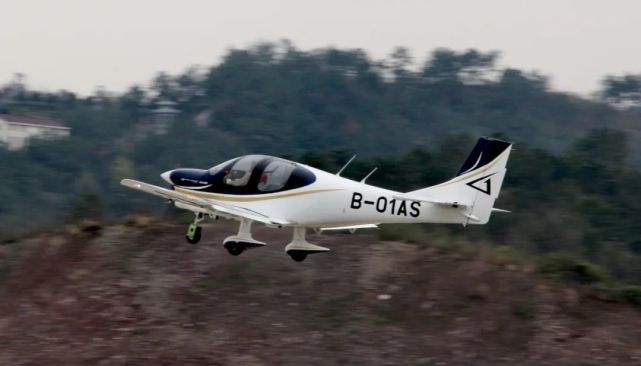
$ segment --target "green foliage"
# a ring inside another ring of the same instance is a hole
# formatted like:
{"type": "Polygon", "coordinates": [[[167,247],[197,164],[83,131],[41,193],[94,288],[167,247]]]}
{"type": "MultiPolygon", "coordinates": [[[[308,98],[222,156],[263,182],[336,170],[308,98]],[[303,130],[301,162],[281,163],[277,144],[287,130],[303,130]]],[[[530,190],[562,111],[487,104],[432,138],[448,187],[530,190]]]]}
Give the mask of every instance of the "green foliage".
{"type": "Polygon", "coordinates": [[[382,225],[379,229],[379,239],[387,241],[404,241],[410,243],[423,244],[427,244],[430,238],[428,234],[423,230],[421,226],[417,225],[387,224],[389,225],[382,225]]]}
{"type": "Polygon", "coordinates": [[[76,220],[86,218],[99,219],[103,216],[103,212],[102,201],[99,195],[95,194],[82,194],[76,198],[73,207],[73,216],[72,218],[76,220]]]}
{"type": "Polygon", "coordinates": [[[129,177],[134,177],[135,175],[134,163],[130,160],[124,157],[117,157],[113,162],[111,166],[111,177],[113,182],[119,182],[121,179],[129,177]]]}
{"type": "Polygon", "coordinates": [[[543,256],[539,259],[538,270],[542,273],[563,279],[575,281],[581,283],[594,283],[607,281],[609,278],[606,272],[601,268],[595,265],[577,258],[571,254],[555,252],[543,256]]]}
{"type": "Polygon", "coordinates": [[[618,297],[623,301],[636,305],[641,305],[641,286],[624,286],[617,291],[618,297]]]}
{"type": "Polygon", "coordinates": [[[634,75],[633,73],[620,76],[616,76],[608,75],[603,81],[603,88],[602,95],[605,99],[620,103],[628,102],[637,105],[641,104],[641,74],[634,75]]]}
{"type": "Polygon", "coordinates": [[[513,247],[505,245],[502,245],[497,247],[493,248],[491,261],[496,264],[500,265],[504,265],[515,264],[522,262],[521,254],[513,247]]]}

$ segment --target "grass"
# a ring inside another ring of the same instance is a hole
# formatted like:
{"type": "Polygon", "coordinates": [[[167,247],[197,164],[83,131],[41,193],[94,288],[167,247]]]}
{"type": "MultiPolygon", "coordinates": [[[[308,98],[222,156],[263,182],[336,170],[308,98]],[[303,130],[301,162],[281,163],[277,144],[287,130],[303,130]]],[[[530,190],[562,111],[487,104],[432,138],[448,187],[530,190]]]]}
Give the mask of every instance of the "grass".
{"type": "Polygon", "coordinates": [[[402,241],[417,244],[427,244],[430,240],[430,235],[418,225],[398,224],[391,224],[387,225],[381,225],[379,232],[379,239],[385,241],[402,241]]]}
{"type": "Polygon", "coordinates": [[[502,267],[507,266],[513,264],[518,264],[523,263],[524,260],[521,254],[514,248],[506,245],[495,247],[492,249],[490,261],[494,264],[502,267]]]}
{"type": "Polygon", "coordinates": [[[591,284],[611,281],[606,272],[601,267],[578,258],[567,253],[555,252],[541,256],[538,261],[538,268],[540,272],[550,276],[585,284],[591,284]]]}
{"type": "MultiPolygon", "coordinates": [[[[502,245],[493,248],[487,260],[492,264],[502,268],[511,265],[519,265],[534,262],[539,272],[549,278],[589,286],[590,289],[611,300],[641,306],[641,286],[634,286],[620,283],[612,279],[602,267],[571,254],[562,252],[554,252],[541,255],[529,259],[512,246],[502,245]]],[[[478,258],[479,250],[479,244],[455,237],[443,229],[434,229],[429,232],[420,225],[394,224],[381,226],[378,239],[386,241],[402,241],[436,249],[440,254],[455,253],[466,259],[478,258]]],[[[525,319],[529,318],[528,311],[521,303],[514,306],[513,313],[516,317],[525,319]]]]}

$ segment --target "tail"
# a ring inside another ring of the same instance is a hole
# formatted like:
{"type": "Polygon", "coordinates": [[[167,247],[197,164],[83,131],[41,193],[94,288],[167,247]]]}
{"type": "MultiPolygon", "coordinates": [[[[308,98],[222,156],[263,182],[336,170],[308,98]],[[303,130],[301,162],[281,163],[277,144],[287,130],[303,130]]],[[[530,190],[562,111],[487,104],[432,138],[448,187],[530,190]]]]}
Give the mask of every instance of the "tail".
{"type": "Polygon", "coordinates": [[[410,192],[407,194],[448,202],[454,202],[460,204],[466,211],[463,215],[463,224],[486,224],[489,220],[495,201],[498,197],[506,171],[506,167],[512,144],[504,141],[483,137],[478,140],[474,148],[465,161],[454,178],[438,185],[410,192]]]}

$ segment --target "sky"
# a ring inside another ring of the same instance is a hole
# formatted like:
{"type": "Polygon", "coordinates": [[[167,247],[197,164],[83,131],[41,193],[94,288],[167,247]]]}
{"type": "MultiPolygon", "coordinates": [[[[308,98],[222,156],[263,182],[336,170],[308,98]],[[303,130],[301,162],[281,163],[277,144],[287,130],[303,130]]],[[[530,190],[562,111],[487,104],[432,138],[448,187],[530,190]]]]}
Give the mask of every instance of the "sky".
{"type": "Polygon", "coordinates": [[[51,91],[66,89],[84,95],[92,93],[99,85],[112,92],[121,92],[131,85],[148,83],[158,71],[179,73],[193,65],[212,66],[230,49],[248,47],[258,42],[288,39],[303,50],[323,47],[362,48],[375,58],[385,58],[397,45],[409,48],[417,61],[422,63],[433,49],[443,47],[459,50],[473,48],[483,51],[497,50],[501,52],[500,65],[538,72],[551,77],[553,89],[588,95],[596,90],[605,74],[641,73],[641,1],[631,0],[596,1],[592,0],[438,0],[316,0],[236,0],[232,1],[204,0],[108,0],[98,1],[76,0],[0,0],[0,85],[10,82],[16,72],[25,73],[30,88],[51,91]]]}

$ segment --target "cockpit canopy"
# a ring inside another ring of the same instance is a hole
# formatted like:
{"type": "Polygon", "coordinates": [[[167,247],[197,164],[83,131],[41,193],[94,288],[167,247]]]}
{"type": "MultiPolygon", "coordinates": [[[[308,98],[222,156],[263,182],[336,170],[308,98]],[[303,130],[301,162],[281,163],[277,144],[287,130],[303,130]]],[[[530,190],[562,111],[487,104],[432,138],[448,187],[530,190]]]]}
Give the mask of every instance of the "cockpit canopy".
{"type": "Polygon", "coordinates": [[[298,188],[311,184],[316,180],[315,175],[309,170],[293,162],[265,155],[246,155],[223,163],[210,168],[207,172],[209,176],[207,180],[211,187],[204,190],[218,193],[237,194],[252,194],[269,193],[298,188]]]}

